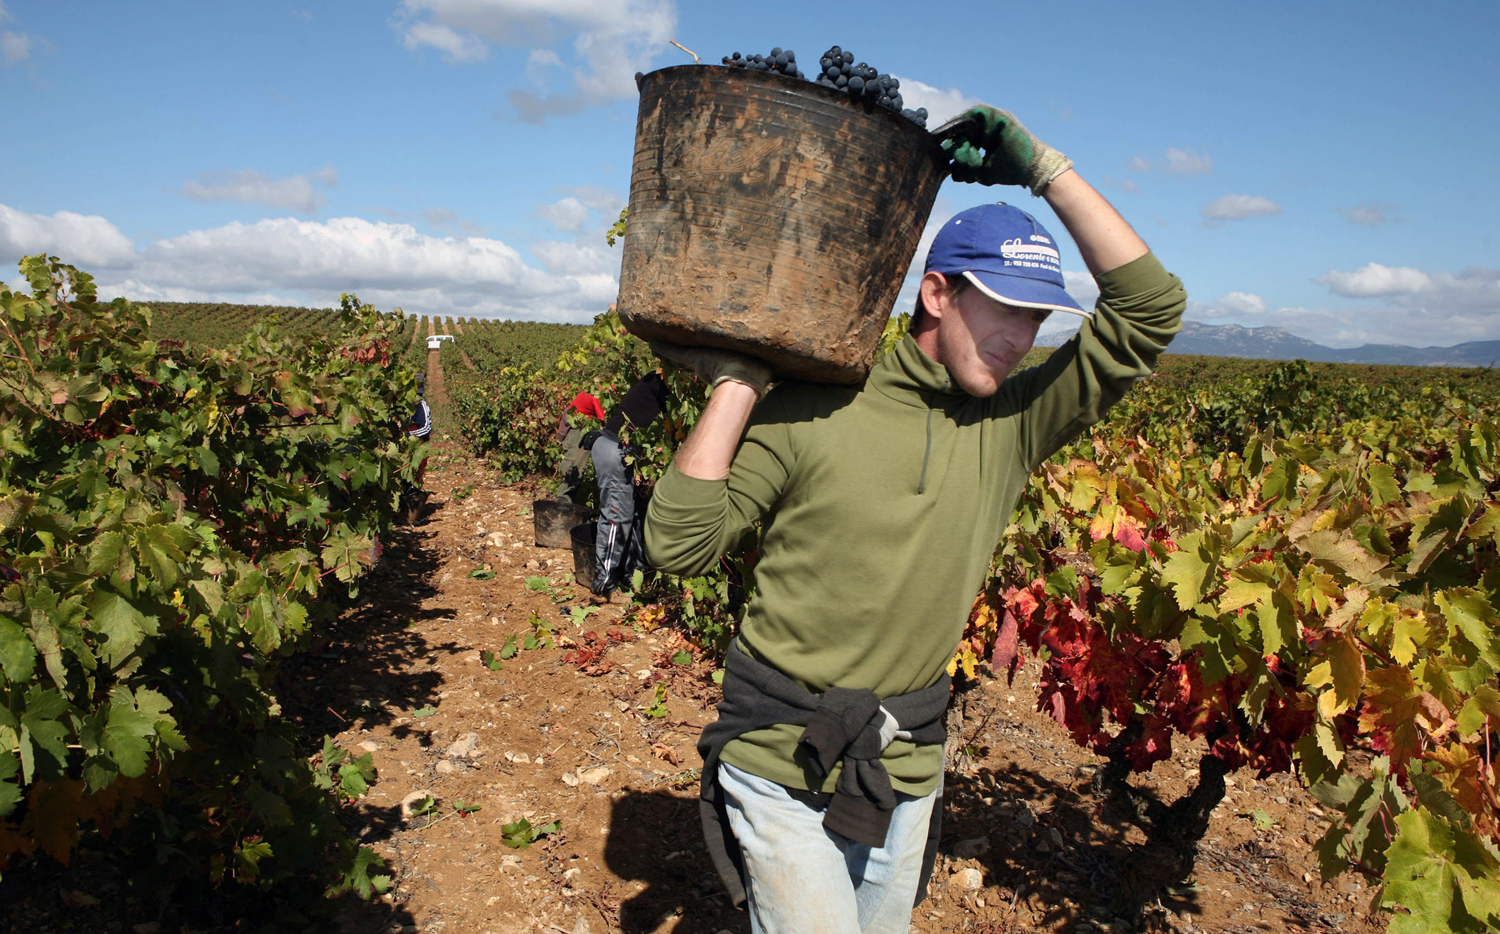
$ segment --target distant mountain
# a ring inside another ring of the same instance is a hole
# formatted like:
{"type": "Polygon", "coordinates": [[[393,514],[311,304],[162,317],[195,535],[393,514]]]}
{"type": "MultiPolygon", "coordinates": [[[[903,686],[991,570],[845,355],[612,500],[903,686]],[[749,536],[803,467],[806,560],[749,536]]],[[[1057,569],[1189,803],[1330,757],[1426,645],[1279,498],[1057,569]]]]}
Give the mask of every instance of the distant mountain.
{"type": "Polygon", "coordinates": [[[1296,336],[1281,328],[1270,327],[1248,328],[1233,324],[1213,326],[1193,321],[1184,321],[1182,330],[1170,345],[1169,353],[1285,360],[1300,359],[1323,361],[1328,354],[1337,352],[1332,349],[1296,336]]]}
{"type": "Polygon", "coordinates": [[[1246,328],[1237,324],[1210,325],[1185,320],[1182,330],[1169,349],[1174,353],[1285,360],[1302,359],[1317,362],[1429,366],[1486,367],[1500,365],[1500,341],[1469,342],[1448,347],[1417,348],[1403,345],[1379,345],[1369,344],[1354,348],[1331,348],[1294,335],[1284,329],[1274,327],[1246,328]]]}
{"type": "MultiPolygon", "coordinates": [[[[1448,347],[1417,348],[1401,345],[1365,345],[1355,348],[1331,348],[1302,338],[1276,327],[1247,328],[1236,324],[1210,325],[1194,321],[1184,321],[1182,330],[1172,343],[1169,353],[1281,360],[1303,359],[1316,362],[1421,366],[1489,367],[1500,365],[1500,341],[1469,342],[1448,347]]],[[[1072,333],[1039,334],[1037,345],[1054,345],[1067,339],[1072,333]]]]}

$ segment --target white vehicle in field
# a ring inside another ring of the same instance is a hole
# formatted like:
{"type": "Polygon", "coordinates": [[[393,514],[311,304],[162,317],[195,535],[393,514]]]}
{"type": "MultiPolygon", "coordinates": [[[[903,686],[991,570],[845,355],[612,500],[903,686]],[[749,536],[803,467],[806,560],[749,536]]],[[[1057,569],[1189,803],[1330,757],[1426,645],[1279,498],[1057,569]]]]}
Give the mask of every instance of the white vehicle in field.
{"type": "Polygon", "coordinates": [[[443,334],[438,335],[432,335],[427,338],[427,346],[429,350],[440,350],[443,341],[456,341],[455,335],[443,334]]]}

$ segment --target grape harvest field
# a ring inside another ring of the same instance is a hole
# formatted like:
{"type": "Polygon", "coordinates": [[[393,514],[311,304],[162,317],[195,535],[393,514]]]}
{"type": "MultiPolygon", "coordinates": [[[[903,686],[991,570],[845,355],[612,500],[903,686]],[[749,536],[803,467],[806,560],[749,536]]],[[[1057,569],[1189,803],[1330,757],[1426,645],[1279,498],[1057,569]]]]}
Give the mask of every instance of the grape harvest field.
{"type": "MultiPolygon", "coordinates": [[[[4,331],[9,350],[52,369],[0,371],[22,401],[0,409],[0,430],[18,459],[47,457],[54,481],[0,470],[0,745],[0,932],[137,931],[746,932],[747,918],[727,905],[699,837],[695,738],[714,711],[718,657],[753,586],[752,562],[733,554],[705,578],[638,577],[628,604],[596,604],[574,581],[572,552],[534,544],[532,504],[552,490],[557,414],[583,388],[609,408],[654,360],[606,314],[592,327],[377,315],[352,299],[340,310],[160,305],[146,324],[87,301],[80,279],[53,299],[3,297],[42,337],[4,331]],[[426,448],[394,438],[424,371],[438,427],[426,448]],[[425,457],[426,506],[400,516],[398,491],[425,457]],[[106,358],[81,349],[106,339],[123,349],[106,358]],[[273,312],[282,334],[251,330],[273,312]],[[429,353],[429,333],[459,337],[429,353]],[[115,519],[89,497],[116,497],[115,519]]],[[[1491,747],[1500,734],[1499,373],[1169,357],[1107,420],[1048,464],[1028,490],[955,658],[942,856],[913,930],[999,932],[1483,931],[1500,922],[1500,815],[1491,747]]],[[[656,479],[702,407],[702,388],[675,372],[666,417],[636,436],[643,482],[656,479]]],[[[65,272],[29,269],[38,294],[65,272]]]]}

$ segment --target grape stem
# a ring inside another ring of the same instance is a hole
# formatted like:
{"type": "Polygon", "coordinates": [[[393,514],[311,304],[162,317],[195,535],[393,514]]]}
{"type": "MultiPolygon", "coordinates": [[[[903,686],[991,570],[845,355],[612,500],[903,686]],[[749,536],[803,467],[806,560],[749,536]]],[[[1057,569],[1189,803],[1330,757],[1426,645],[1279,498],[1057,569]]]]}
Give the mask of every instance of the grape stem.
{"type": "Polygon", "coordinates": [[[696,53],[680,44],[675,40],[669,40],[670,44],[685,52],[693,57],[695,64],[701,64],[699,57],[696,53]]]}

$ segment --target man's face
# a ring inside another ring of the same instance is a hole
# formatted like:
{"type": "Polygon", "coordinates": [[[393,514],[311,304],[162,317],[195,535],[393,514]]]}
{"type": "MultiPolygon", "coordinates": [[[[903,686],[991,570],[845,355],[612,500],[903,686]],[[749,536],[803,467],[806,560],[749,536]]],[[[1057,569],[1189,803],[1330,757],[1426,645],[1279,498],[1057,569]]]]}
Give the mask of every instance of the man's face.
{"type": "Polygon", "coordinates": [[[969,394],[981,398],[993,395],[1032,347],[1040,326],[1050,314],[1048,310],[1023,308],[1004,304],[991,298],[977,288],[969,287],[955,294],[950,290],[941,300],[944,307],[937,326],[937,343],[940,354],[939,362],[944,364],[959,387],[969,394]]]}

